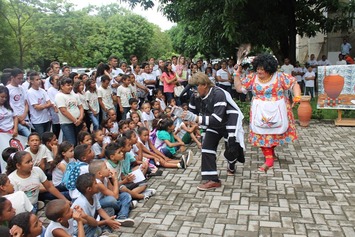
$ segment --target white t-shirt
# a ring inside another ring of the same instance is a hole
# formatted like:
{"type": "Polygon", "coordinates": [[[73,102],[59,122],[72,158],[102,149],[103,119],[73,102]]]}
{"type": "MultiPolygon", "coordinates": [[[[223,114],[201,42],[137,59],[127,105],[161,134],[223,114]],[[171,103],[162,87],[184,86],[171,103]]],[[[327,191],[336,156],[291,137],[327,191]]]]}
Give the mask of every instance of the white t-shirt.
{"type": "MultiPolygon", "coordinates": [[[[318,63],[315,59],[313,60],[308,60],[307,63],[312,66],[317,66],[318,64],[318,63]]],[[[316,72],[317,71],[317,67],[315,67],[314,69],[313,67],[313,72],[316,72]]]]}
{"type": "Polygon", "coordinates": [[[285,74],[292,75],[292,70],[293,72],[294,66],[290,64],[287,65],[285,64],[281,66],[281,69],[285,74]]]}
{"type": "Polygon", "coordinates": [[[7,109],[3,106],[0,106],[0,130],[4,131],[8,131],[12,129],[14,126],[14,119],[13,121],[14,114],[11,110],[7,109]]]}
{"type": "Polygon", "coordinates": [[[96,141],[91,147],[91,149],[95,155],[95,158],[98,158],[98,155],[101,154],[102,150],[102,148],[96,141]]]}
{"type": "Polygon", "coordinates": [[[36,110],[33,105],[44,105],[50,100],[48,96],[46,91],[44,89],[40,88],[37,90],[30,88],[27,93],[27,98],[29,106],[30,118],[31,122],[34,124],[39,124],[48,122],[50,119],[50,117],[48,109],[46,108],[42,110],[36,110]]]}
{"type": "MultiPolygon", "coordinates": [[[[222,69],[220,69],[218,70],[216,75],[221,77],[221,79],[228,80],[228,72],[227,68],[226,71],[222,69]]],[[[219,84],[227,86],[231,86],[231,83],[229,82],[218,82],[219,84]]]]}
{"type": "Polygon", "coordinates": [[[149,111],[151,112],[148,114],[146,112],[142,112],[142,122],[147,121],[148,123],[149,128],[148,126],[148,128],[151,132],[152,128],[152,123],[154,119],[154,115],[153,112],[149,111]]]}
{"type": "MultiPolygon", "coordinates": [[[[301,67],[294,67],[293,72],[299,73],[300,72],[304,72],[304,69],[301,67]]],[[[297,80],[297,82],[302,82],[303,77],[300,75],[296,75],[295,77],[297,80]]]]}
{"type": "Polygon", "coordinates": [[[341,45],[341,51],[342,55],[346,55],[350,53],[350,51],[352,48],[351,44],[347,42],[344,44],[343,42],[341,45]]]}
{"type": "Polygon", "coordinates": [[[26,195],[23,191],[17,191],[11,194],[5,195],[3,197],[7,198],[11,202],[13,207],[16,211],[16,215],[25,212],[31,212],[33,208],[33,206],[30,201],[26,195]]]}
{"type": "Polygon", "coordinates": [[[28,152],[29,152],[33,160],[34,167],[35,166],[39,166],[42,159],[46,159],[48,163],[49,162],[53,161],[53,157],[51,152],[50,151],[44,144],[40,144],[39,147],[38,152],[35,154],[32,153],[29,146],[24,150],[28,152]]]}
{"type": "MultiPolygon", "coordinates": [[[[93,92],[93,93],[88,90],[88,91],[85,92],[85,98],[87,102],[88,100],[88,105],[90,105],[90,107],[96,112],[94,113],[99,113],[100,107],[99,109],[98,97],[97,92],[93,92]]],[[[91,112],[90,110],[89,112],[91,112]]]]}
{"type": "Polygon", "coordinates": [[[51,85],[50,81],[50,77],[48,77],[45,79],[44,88],[47,92],[49,88],[53,86],[51,85]]]}
{"type": "Polygon", "coordinates": [[[338,61],[337,60],[336,65],[347,65],[347,62],[344,60],[340,60],[342,61],[338,61]]]}
{"type": "Polygon", "coordinates": [[[10,106],[12,107],[15,116],[18,116],[23,114],[25,110],[25,103],[27,96],[25,90],[20,86],[17,87],[10,85],[5,86],[9,89],[10,101],[10,106]]]}
{"type": "MultiPolygon", "coordinates": [[[[314,80],[305,80],[305,86],[308,87],[314,87],[315,83],[314,80]]],[[[309,72],[307,71],[304,76],[306,79],[306,77],[310,77],[315,76],[315,74],[312,70],[312,72],[309,72]]]]}
{"type": "Polygon", "coordinates": [[[53,237],[53,236],[52,232],[56,229],[62,229],[68,234],[74,237],[76,237],[75,233],[74,224],[74,220],[73,218],[68,220],[69,226],[68,228],[63,226],[58,222],[51,221],[46,230],[44,237],[53,237]]]}
{"type": "Polygon", "coordinates": [[[24,81],[21,85],[21,87],[25,90],[23,91],[27,92],[30,86],[30,84],[28,80],[24,81]]]}
{"type": "MultiPolygon", "coordinates": [[[[87,215],[92,217],[96,219],[97,215],[97,210],[101,209],[101,206],[99,201],[97,195],[93,195],[93,204],[91,205],[88,201],[84,195],[80,194],[77,199],[76,199],[72,205],[72,209],[73,208],[77,205],[80,206],[87,215]]],[[[77,223],[74,219],[73,225],[75,230],[77,230],[77,223]]],[[[84,226],[84,228],[86,224],[87,225],[86,223],[84,226]]]]}
{"type": "Polygon", "coordinates": [[[325,61],[322,60],[318,61],[318,66],[326,66],[331,65],[330,61],[326,59],[325,61]]]}
{"type": "MultiPolygon", "coordinates": [[[[100,200],[106,196],[100,192],[99,191],[96,195],[98,199],[99,200],[100,200]]],[[[103,183],[106,188],[108,187],[108,183],[109,181],[107,177],[104,177],[104,181],[103,183]]],[[[102,183],[100,179],[96,179],[96,181],[98,184],[102,183]]]]}
{"type": "Polygon", "coordinates": [[[58,109],[58,113],[60,122],[60,124],[70,124],[74,122],[72,121],[66,117],[60,112],[60,108],[65,107],[70,114],[75,118],[79,118],[80,114],[79,104],[80,105],[82,104],[76,95],[72,93],[66,94],[59,92],[55,97],[55,104],[58,109]]]}
{"type": "Polygon", "coordinates": [[[113,69],[113,67],[111,73],[112,80],[110,80],[110,85],[113,93],[116,94],[117,92],[117,87],[115,88],[112,87],[112,85],[117,84],[119,84],[116,80],[115,78],[118,76],[120,75],[118,74],[124,74],[123,70],[120,68],[113,69]]]}
{"type": "Polygon", "coordinates": [[[166,107],[165,101],[158,98],[156,98],[156,101],[159,101],[161,109],[164,111],[165,111],[166,107]]]}
{"type": "Polygon", "coordinates": [[[27,178],[22,178],[17,175],[17,170],[13,171],[8,177],[9,177],[11,183],[13,184],[15,191],[23,191],[33,205],[37,203],[38,199],[39,191],[41,184],[47,180],[47,178],[43,171],[38,167],[34,166],[31,172],[31,175],[27,178]]]}
{"type": "Polygon", "coordinates": [[[101,77],[103,76],[100,76],[96,78],[96,86],[98,89],[101,85],[101,77]]]}
{"type": "MultiPolygon", "coordinates": [[[[144,73],[144,71],[141,75],[142,79],[143,77],[143,82],[152,80],[156,80],[156,75],[152,73],[144,73]]],[[[145,83],[145,85],[151,89],[151,88],[155,88],[155,84],[146,85],[145,83]]]]}
{"type": "Polygon", "coordinates": [[[129,87],[131,91],[132,95],[134,98],[138,98],[138,94],[137,93],[138,91],[136,83],[132,85],[131,83],[129,86],[129,87]]]}
{"type": "Polygon", "coordinates": [[[98,98],[102,98],[102,101],[106,109],[110,109],[114,108],[114,106],[112,96],[112,91],[110,87],[107,87],[106,89],[100,86],[99,88],[98,86],[97,92],[98,98]]]}
{"type": "Polygon", "coordinates": [[[82,105],[84,110],[88,110],[89,109],[88,104],[85,97],[85,94],[77,93],[76,94],[77,96],[82,105]]]}
{"type": "Polygon", "coordinates": [[[129,99],[132,98],[132,91],[130,87],[125,87],[122,85],[120,85],[117,89],[117,96],[121,98],[120,99],[122,107],[130,107],[129,103],[129,99]]]}

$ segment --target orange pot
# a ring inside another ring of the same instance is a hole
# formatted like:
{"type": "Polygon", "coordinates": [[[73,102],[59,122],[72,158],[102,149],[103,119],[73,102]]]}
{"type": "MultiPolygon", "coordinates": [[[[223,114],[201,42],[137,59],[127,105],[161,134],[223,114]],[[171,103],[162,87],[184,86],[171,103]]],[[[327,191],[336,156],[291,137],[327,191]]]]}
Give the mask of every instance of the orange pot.
{"type": "Polygon", "coordinates": [[[300,124],[300,126],[305,127],[309,126],[312,114],[312,108],[310,103],[311,97],[312,96],[302,96],[300,102],[300,104],[297,111],[298,113],[298,117],[300,124]]]}
{"type": "Polygon", "coordinates": [[[341,76],[335,73],[332,73],[324,78],[323,82],[324,86],[324,89],[327,95],[332,99],[336,99],[340,94],[344,86],[344,77],[341,76]]]}

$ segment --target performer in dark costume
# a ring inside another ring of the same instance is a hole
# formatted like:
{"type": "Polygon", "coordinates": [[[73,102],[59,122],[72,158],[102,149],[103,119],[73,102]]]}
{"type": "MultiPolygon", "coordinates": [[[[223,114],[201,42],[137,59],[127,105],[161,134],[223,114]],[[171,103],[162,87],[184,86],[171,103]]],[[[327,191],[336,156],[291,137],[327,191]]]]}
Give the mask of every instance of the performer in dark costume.
{"type": "Polygon", "coordinates": [[[201,173],[203,182],[196,189],[204,191],[221,187],[221,183],[218,176],[216,161],[217,147],[221,138],[225,139],[225,146],[224,157],[228,160],[227,171],[228,175],[234,175],[235,171],[235,165],[237,161],[243,163],[245,162],[243,149],[245,148],[244,141],[244,133],[242,125],[243,115],[239,108],[232,99],[229,93],[218,87],[214,86],[206,74],[199,72],[194,74],[189,83],[197,86],[197,93],[193,94],[190,100],[189,109],[192,113],[183,113],[182,118],[184,119],[198,122],[203,130],[202,153],[202,162],[201,173]]]}

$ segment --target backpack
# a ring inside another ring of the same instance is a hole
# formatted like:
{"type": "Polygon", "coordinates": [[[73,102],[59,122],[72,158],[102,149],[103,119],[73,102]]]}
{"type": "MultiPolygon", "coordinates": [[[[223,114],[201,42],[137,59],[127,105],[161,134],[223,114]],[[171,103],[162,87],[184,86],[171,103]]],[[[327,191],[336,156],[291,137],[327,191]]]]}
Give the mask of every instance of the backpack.
{"type": "Polygon", "coordinates": [[[62,182],[68,190],[72,190],[71,191],[76,189],[76,181],[81,172],[80,167],[84,165],[87,165],[87,163],[78,161],[74,162],[69,162],[71,163],[67,164],[66,169],[64,173],[64,175],[62,179],[62,182]]]}

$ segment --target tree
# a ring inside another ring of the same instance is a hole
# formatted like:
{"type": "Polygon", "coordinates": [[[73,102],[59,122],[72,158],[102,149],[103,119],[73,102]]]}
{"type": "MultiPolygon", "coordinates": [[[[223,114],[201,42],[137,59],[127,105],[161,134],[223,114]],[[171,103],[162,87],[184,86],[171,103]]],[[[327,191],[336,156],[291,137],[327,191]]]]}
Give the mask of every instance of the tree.
{"type": "MultiPolygon", "coordinates": [[[[163,14],[173,21],[183,25],[184,29],[191,26],[195,31],[194,36],[198,38],[194,40],[198,50],[202,52],[207,49],[211,51],[208,54],[219,51],[222,56],[231,56],[235,54],[235,49],[240,43],[249,42],[255,45],[262,45],[272,48],[275,53],[282,57],[289,57],[294,60],[295,58],[296,40],[296,35],[314,36],[318,32],[328,32],[334,30],[341,30],[346,29],[349,25],[349,12],[353,12],[354,8],[352,4],[343,3],[337,0],[316,0],[312,1],[304,0],[276,0],[272,1],[258,0],[234,0],[226,1],[200,0],[159,0],[163,14]],[[335,13],[333,12],[342,13],[328,17],[326,13],[335,13]]],[[[132,7],[138,4],[145,6],[147,8],[154,4],[152,0],[124,0],[130,3],[132,7]]]]}

